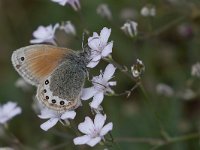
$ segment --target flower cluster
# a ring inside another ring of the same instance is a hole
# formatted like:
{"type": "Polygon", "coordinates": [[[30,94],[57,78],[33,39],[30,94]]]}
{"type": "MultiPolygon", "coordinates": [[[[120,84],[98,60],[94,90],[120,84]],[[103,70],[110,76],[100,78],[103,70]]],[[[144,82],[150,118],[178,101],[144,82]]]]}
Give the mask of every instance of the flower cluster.
{"type": "MultiPolygon", "coordinates": [[[[104,71],[100,70],[100,75],[93,77],[91,81],[92,86],[82,89],[81,98],[84,101],[93,98],[92,103],[91,101],[90,106],[96,113],[93,123],[92,118],[86,117],[84,122],[79,124],[78,128],[81,132],[85,134],[84,136],[75,138],[74,141],[75,145],[86,144],[90,146],[94,146],[102,140],[105,140],[104,137],[108,132],[112,130],[114,124],[109,123],[104,126],[106,119],[106,115],[99,112],[98,111],[104,98],[104,95],[113,94],[114,92],[111,87],[116,85],[116,81],[109,81],[112,79],[116,69],[112,64],[108,64],[104,71]]],[[[89,61],[87,65],[88,68],[93,68],[97,66],[101,59],[109,56],[112,52],[113,45],[113,41],[107,42],[111,34],[111,29],[104,27],[99,34],[94,31],[93,36],[88,38],[88,47],[90,52],[89,61]]],[[[54,26],[50,25],[46,27],[40,25],[37,30],[32,33],[35,39],[31,40],[31,43],[47,43],[56,44],[56,40],[55,33],[57,29],[62,30],[66,33],[70,35],[76,35],[76,30],[73,24],[69,21],[65,22],[60,25],[58,23],[54,26]]],[[[54,126],[59,122],[63,124],[69,125],[70,124],[69,120],[75,119],[76,113],[74,110],[62,112],[59,112],[45,108],[44,106],[39,108],[40,110],[40,115],[37,116],[42,119],[47,119],[47,121],[41,124],[40,128],[45,131],[47,131],[54,126]]]]}

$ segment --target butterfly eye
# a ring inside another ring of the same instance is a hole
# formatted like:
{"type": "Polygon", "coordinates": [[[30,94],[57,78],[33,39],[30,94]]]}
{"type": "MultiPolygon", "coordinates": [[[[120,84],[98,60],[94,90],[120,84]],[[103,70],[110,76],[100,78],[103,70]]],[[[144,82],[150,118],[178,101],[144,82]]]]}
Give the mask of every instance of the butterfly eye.
{"type": "Polygon", "coordinates": [[[60,105],[64,105],[65,102],[64,101],[60,101],[60,105]]]}
{"type": "Polygon", "coordinates": [[[25,58],[23,57],[19,58],[22,60],[20,61],[24,61],[25,58]]]}

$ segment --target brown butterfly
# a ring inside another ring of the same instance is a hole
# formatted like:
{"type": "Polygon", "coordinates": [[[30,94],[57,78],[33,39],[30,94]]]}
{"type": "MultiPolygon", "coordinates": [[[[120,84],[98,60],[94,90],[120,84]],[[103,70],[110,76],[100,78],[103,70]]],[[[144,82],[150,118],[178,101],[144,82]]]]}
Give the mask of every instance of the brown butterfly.
{"type": "Polygon", "coordinates": [[[88,51],[74,51],[66,48],[62,48],[48,45],[33,45],[21,48],[13,52],[12,57],[12,63],[17,72],[29,83],[37,87],[37,91],[36,98],[41,102],[47,107],[54,110],[62,112],[62,111],[75,109],[81,104],[80,97],[81,91],[83,87],[87,72],[86,66],[89,61],[88,51]]]}

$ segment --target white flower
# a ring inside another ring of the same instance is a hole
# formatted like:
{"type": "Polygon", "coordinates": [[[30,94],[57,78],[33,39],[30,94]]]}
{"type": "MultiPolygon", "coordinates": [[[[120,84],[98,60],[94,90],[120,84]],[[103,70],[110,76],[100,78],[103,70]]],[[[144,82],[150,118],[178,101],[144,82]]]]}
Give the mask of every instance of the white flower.
{"type": "Polygon", "coordinates": [[[106,119],[106,115],[103,116],[102,114],[96,114],[94,121],[94,123],[89,117],[85,117],[85,121],[79,124],[78,128],[81,132],[85,134],[85,135],[78,137],[74,139],[74,143],[75,145],[79,145],[86,144],[92,147],[94,146],[102,140],[104,140],[104,136],[110,131],[111,131],[113,127],[113,123],[109,123],[104,126],[106,119]]]}
{"type": "Polygon", "coordinates": [[[193,65],[191,71],[191,75],[196,77],[200,77],[200,63],[198,61],[197,63],[193,65]]]}
{"type": "Polygon", "coordinates": [[[170,86],[163,83],[159,83],[156,87],[156,92],[161,95],[167,96],[170,97],[168,96],[173,96],[174,92],[174,91],[170,86]]]}
{"type": "Polygon", "coordinates": [[[92,108],[97,109],[102,102],[104,97],[104,94],[114,93],[110,86],[114,86],[116,85],[116,81],[109,81],[112,77],[116,69],[112,64],[109,64],[105,69],[104,73],[102,73],[98,76],[93,77],[92,81],[93,85],[92,87],[87,88],[83,89],[81,97],[82,100],[87,100],[93,97],[93,100],[90,105],[92,108]]]}
{"type": "Polygon", "coordinates": [[[87,67],[92,68],[93,68],[99,63],[100,59],[106,57],[111,53],[112,53],[113,43],[112,41],[108,43],[108,39],[111,33],[111,29],[109,29],[105,27],[101,30],[101,32],[99,36],[96,32],[94,32],[92,37],[89,37],[88,41],[88,45],[91,49],[91,54],[90,58],[91,60],[87,66],[87,67]]]}
{"type": "Polygon", "coordinates": [[[51,128],[56,125],[57,122],[63,120],[68,121],[68,119],[74,119],[76,115],[76,112],[74,111],[67,111],[63,113],[58,113],[60,112],[55,111],[45,108],[41,110],[41,115],[38,115],[39,118],[44,119],[50,119],[44,123],[40,125],[41,129],[43,129],[45,131],[49,130],[51,128]]]}
{"type": "Polygon", "coordinates": [[[74,35],[75,37],[76,33],[76,30],[74,26],[71,22],[72,21],[66,21],[65,23],[60,26],[60,29],[64,30],[66,34],[74,35]]]}
{"type": "Polygon", "coordinates": [[[71,5],[72,8],[76,11],[80,9],[81,8],[79,0],[50,0],[57,3],[58,3],[63,6],[65,6],[67,4],[71,5]]]}
{"type": "Polygon", "coordinates": [[[26,82],[23,78],[18,78],[16,82],[15,81],[15,86],[22,89],[24,91],[30,91],[32,87],[31,86],[31,85],[26,82]]]}
{"type": "Polygon", "coordinates": [[[55,45],[56,45],[54,38],[55,38],[55,32],[56,30],[59,26],[59,24],[57,24],[54,26],[50,25],[46,27],[42,26],[39,26],[36,31],[33,32],[33,35],[35,39],[33,39],[29,42],[32,43],[45,43],[43,42],[51,43],[55,45]]]}
{"type": "Polygon", "coordinates": [[[111,20],[112,18],[112,14],[107,4],[100,4],[97,8],[96,12],[97,10],[97,14],[98,14],[103,18],[107,18],[105,19],[111,20]]]}
{"type": "Polygon", "coordinates": [[[144,6],[141,10],[141,12],[140,12],[142,16],[146,16],[144,17],[151,16],[155,16],[156,15],[156,11],[155,7],[151,6],[144,6]]]}
{"type": "Polygon", "coordinates": [[[4,124],[9,120],[13,118],[15,116],[21,113],[21,111],[22,111],[20,107],[17,106],[17,103],[13,102],[7,102],[6,104],[2,105],[0,105],[0,124],[4,124]]]}
{"type": "Polygon", "coordinates": [[[137,29],[138,23],[134,21],[127,21],[121,28],[121,29],[125,34],[131,36],[129,37],[133,37],[137,35],[138,34],[138,30],[137,29]]]}

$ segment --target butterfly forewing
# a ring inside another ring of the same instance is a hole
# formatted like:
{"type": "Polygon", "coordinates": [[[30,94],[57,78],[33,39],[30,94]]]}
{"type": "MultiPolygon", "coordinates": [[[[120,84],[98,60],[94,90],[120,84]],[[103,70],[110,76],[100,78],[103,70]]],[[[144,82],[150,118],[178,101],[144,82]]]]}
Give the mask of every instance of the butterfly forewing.
{"type": "Polygon", "coordinates": [[[24,47],[17,50],[13,52],[12,57],[12,61],[13,65],[16,70],[25,80],[31,84],[36,86],[51,74],[61,62],[65,56],[72,52],[71,50],[63,48],[59,48],[54,46],[46,45],[33,45],[25,47],[24,47]]]}

